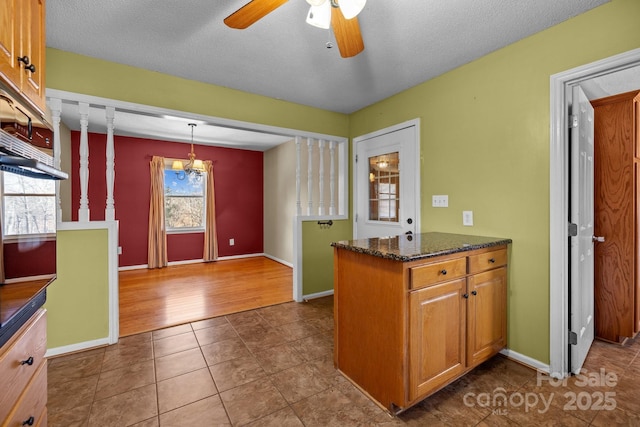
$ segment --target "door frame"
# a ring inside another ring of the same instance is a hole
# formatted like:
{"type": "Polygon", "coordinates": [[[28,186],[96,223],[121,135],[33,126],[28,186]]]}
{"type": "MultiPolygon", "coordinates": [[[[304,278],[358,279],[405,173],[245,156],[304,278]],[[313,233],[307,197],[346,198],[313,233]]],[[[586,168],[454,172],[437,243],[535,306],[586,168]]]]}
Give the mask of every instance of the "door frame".
{"type": "Polygon", "coordinates": [[[414,167],[414,172],[417,178],[415,184],[413,197],[415,201],[415,212],[413,216],[415,224],[415,229],[420,233],[421,215],[421,200],[420,195],[421,181],[422,173],[421,175],[420,138],[420,119],[416,118],[398,124],[356,137],[352,139],[352,168],[353,186],[352,184],[353,194],[352,198],[353,214],[352,221],[353,225],[352,238],[356,238],[357,223],[356,218],[359,213],[357,209],[358,202],[357,183],[357,165],[356,161],[357,149],[357,144],[361,141],[369,139],[410,127],[414,127],[415,131],[415,138],[414,145],[415,151],[412,156],[415,160],[414,167]]]}
{"type": "Polygon", "coordinates": [[[568,91],[573,86],[592,78],[622,70],[634,66],[640,65],[640,49],[635,49],[627,52],[577,67],[551,76],[550,81],[550,202],[549,291],[550,361],[549,372],[553,377],[560,378],[570,375],[568,354],[569,284],[570,260],[567,240],[568,234],[569,191],[569,143],[568,91]]]}

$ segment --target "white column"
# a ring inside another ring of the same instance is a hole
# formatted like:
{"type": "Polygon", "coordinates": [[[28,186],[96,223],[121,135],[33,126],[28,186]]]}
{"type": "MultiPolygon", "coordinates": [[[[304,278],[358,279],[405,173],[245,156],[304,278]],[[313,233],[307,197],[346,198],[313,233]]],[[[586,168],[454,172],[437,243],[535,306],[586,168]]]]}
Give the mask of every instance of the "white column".
{"type": "Polygon", "coordinates": [[[335,159],[334,161],[335,153],[335,147],[336,141],[329,141],[330,165],[330,182],[329,180],[330,188],[330,198],[329,215],[335,215],[335,159]]]}
{"type": "Polygon", "coordinates": [[[318,215],[325,215],[324,198],[324,155],[325,141],[320,139],[318,143],[319,151],[319,169],[318,174],[319,178],[318,182],[319,190],[318,215]]]}
{"type": "Polygon", "coordinates": [[[114,159],[115,155],[114,146],[114,129],[115,107],[106,107],[105,113],[106,115],[107,130],[106,151],[106,178],[107,194],[105,212],[105,220],[115,220],[114,191],[115,170],[114,165],[114,159]]]}
{"type": "Polygon", "coordinates": [[[307,138],[308,156],[308,161],[307,168],[308,172],[307,177],[308,199],[307,215],[311,216],[313,207],[313,138],[307,138]]]}
{"type": "MultiPolygon", "coordinates": [[[[61,99],[49,99],[49,107],[51,111],[53,130],[53,147],[54,167],[60,170],[61,160],[61,148],[60,133],[61,111],[62,102],[61,99]]],[[[62,213],[60,193],[60,181],[57,179],[55,184],[56,190],[56,222],[62,222],[62,213]]]]}
{"type": "Polygon", "coordinates": [[[79,222],[90,222],[90,215],[88,201],[88,187],[89,171],[88,166],[89,160],[88,135],[89,103],[78,103],[81,128],[79,153],[80,155],[80,166],[79,170],[80,186],[80,206],[78,212],[78,218],[79,222]]]}
{"type": "Polygon", "coordinates": [[[298,216],[302,214],[301,205],[301,145],[301,137],[296,135],[295,139],[296,153],[296,178],[295,176],[296,182],[296,213],[298,216]]]}

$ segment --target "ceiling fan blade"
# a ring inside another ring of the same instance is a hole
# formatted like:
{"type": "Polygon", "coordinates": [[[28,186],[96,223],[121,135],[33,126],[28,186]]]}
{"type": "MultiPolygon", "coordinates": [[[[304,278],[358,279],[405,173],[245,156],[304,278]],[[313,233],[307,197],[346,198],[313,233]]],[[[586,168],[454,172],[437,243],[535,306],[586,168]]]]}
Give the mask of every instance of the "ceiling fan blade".
{"type": "Polygon", "coordinates": [[[349,20],[345,19],[339,8],[332,7],[332,13],[331,22],[341,56],[345,58],[355,56],[364,50],[364,45],[360,30],[359,23],[356,16],[349,20]]]}
{"type": "Polygon", "coordinates": [[[288,1],[289,0],[253,0],[248,3],[224,19],[224,23],[231,28],[240,29],[245,29],[257,21],[288,1]]]}

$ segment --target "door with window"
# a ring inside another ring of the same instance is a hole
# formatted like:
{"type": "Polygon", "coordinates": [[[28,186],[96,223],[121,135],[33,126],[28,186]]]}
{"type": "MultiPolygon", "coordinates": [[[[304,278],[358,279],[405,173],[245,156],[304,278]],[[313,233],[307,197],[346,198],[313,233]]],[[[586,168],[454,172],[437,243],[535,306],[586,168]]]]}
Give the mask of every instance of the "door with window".
{"type": "Polygon", "coordinates": [[[413,121],[354,139],[356,156],[355,179],[355,215],[354,238],[363,238],[393,236],[419,232],[419,179],[419,151],[417,121],[413,121]]]}

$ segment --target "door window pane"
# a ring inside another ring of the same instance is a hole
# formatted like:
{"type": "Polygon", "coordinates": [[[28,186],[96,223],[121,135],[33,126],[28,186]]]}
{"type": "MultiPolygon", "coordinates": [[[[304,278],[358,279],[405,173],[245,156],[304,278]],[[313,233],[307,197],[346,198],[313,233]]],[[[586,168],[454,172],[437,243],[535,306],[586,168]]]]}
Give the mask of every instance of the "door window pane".
{"type": "Polygon", "coordinates": [[[375,156],[369,158],[369,220],[393,222],[398,222],[400,199],[399,188],[400,190],[399,173],[399,152],[394,152],[386,154],[375,156]]]}

